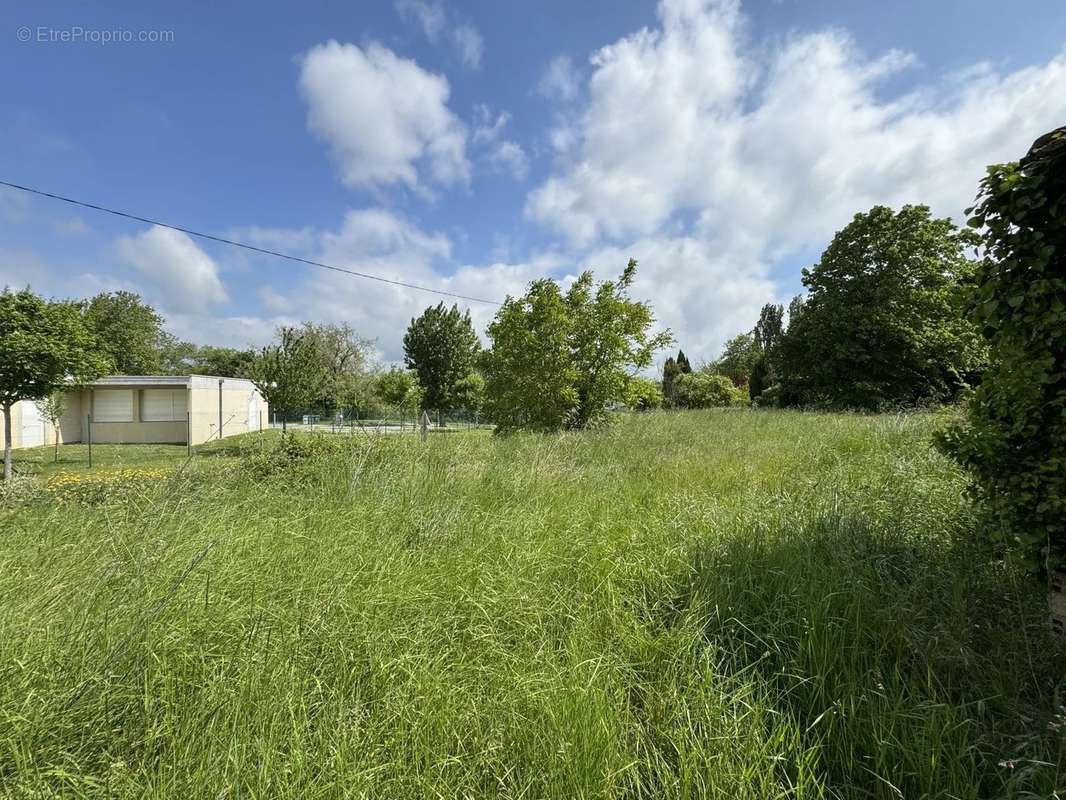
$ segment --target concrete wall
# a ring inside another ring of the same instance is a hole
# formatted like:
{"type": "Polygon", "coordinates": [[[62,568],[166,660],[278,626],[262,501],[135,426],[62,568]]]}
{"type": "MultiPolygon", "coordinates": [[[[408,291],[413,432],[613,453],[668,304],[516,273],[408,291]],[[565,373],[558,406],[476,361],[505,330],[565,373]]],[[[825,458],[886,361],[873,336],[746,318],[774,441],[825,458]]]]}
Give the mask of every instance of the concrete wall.
{"type": "MultiPolygon", "coordinates": [[[[223,437],[260,430],[260,423],[264,429],[268,427],[269,417],[269,406],[249,380],[226,378],[223,382],[221,392],[222,406],[221,421],[223,437]]],[[[219,438],[219,391],[218,379],[204,376],[191,376],[190,401],[192,443],[197,444],[219,438]]]]}
{"type": "MultiPolygon", "coordinates": [[[[59,422],[58,432],[41,414],[44,445],[55,445],[57,435],[61,444],[81,441],[83,425],[82,392],[68,392],[67,396],[66,409],[59,422]]],[[[23,414],[29,401],[19,401],[12,407],[12,448],[23,448],[22,433],[23,414]]],[[[2,446],[4,431],[4,419],[0,412],[0,446],[2,446]]]]}

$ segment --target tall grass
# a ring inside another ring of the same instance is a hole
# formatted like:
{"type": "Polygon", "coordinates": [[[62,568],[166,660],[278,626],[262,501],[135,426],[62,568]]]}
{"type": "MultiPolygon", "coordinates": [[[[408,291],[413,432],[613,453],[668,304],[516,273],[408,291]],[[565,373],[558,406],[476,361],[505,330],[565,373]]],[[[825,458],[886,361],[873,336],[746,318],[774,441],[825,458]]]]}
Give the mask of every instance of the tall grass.
{"type": "Polygon", "coordinates": [[[289,465],[264,478],[223,460],[194,464],[148,496],[94,505],[34,501],[0,515],[0,795],[98,797],[919,798],[1050,797],[1066,788],[1064,734],[1055,727],[1066,679],[1066,652],[1048,636],[1042,594],[1007,564],[978,549],[961,474],[927,445],[936,418],[727,412],[636,417],[604,432],[548,438],[475,436],[355,438],[336,453],[289,465]]]}

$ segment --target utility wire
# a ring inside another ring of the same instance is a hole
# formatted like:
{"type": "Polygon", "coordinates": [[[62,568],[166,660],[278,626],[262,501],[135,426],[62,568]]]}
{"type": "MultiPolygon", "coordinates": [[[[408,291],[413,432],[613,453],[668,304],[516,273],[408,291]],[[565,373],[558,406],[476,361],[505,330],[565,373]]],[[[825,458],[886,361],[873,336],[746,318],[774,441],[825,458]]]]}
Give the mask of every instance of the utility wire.
{"type": "Polygon", "coordinates": [[[65,202],[70,204],[120,217],[177,231],[192,236],[307,265],[406,288],[469,301],[500,306],[501,302],[441,290],[336,266],[240,242],[215,235],[197,231],[184,227],[159,221],[33,188],[1,180],[0,185],[25,192],[65,202]]]}

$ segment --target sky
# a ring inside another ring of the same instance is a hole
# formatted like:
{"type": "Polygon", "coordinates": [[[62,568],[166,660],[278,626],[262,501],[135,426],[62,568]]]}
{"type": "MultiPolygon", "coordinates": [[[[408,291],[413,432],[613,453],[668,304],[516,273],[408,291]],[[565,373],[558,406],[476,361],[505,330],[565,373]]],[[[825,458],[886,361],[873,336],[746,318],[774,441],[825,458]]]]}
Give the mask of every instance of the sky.
{"type": "MultiPolygon", "coordinates": [[[[543,2],[408,0],[299,4],[270,0],[253,4],[75,2],[7,3],[0,37],[0,179],[361,272],[491,301],[518,295],[531,280],[548,276],[565,284],[585,268],[604,280],[619,275],[630,256],[640,262],[633,296],[647,301],[693,362],[713,360],[726,339],[752,327],[764,302],[783,302],[802,291],[801,274],[854,214],[877,204],[923,203],[961,223],[987,164],[1017,159],[1039,135],[1066,123],[1066,5],[1060,0],[895,0],[702,0],[543,2]]],[[[402,360],[402,335],[411,318],[445,297],[292,263],[0,187],[0,283],[60,298],[121,289],[136,291],[160,310],[171,332],[189,341],[242,347],[264,345],[277,326],[304,321],[346,323],[375,342],[381,362],[402,360]]],[[[482,335],[497,306],[460,300],[482,335]]]]}

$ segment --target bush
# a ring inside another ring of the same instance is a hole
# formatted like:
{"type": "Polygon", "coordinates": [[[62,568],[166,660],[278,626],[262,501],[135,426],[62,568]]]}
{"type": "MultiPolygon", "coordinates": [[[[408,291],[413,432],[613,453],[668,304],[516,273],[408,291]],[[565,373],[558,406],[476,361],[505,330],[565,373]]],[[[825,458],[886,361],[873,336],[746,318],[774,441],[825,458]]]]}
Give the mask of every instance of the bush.
{"type": "Polygon", "coordinates": [[[746,392],[736,387],[730,379],[724,375],[696,372],[680,375],[674,380],[675,406],[692,409],[743,405],[746,401],[746,392]]]}
{"type": "Polygon", "coordinates": [[[1066,213],[1066,127],[1038,139],[1022,162],[989,167],[969,225],[984,228],[985,259],[979,266],[971,301],[973,317],[991,348],[992,365],[968,403],[968,419],[949,428],[939,439],[941,446],[972,472],[975,492],[995,519],[992,535],[996,541],[1020,545],[1031,569],[1041,573],[1066,562],[1066,213]]]}
{"type": "Polygon", "coordinates": [[[260,478],[278,474],[292,475],[314,467],[324,461],[345,452],[349,449],[349,443],[345,438],[324,434],[290,432],[282,434],[271,447],[265,450],[249,450],[242,458],[242,464],[249,474],[260,478]]]}
{"type": "Polygon", "coordinates": [[[658,382],[647,378],[635,377],[630,380],[627,386],[625,403],[628,408],[637,411],[646,411],[660,408],[663,404],[663,392],[658,382]]]}

